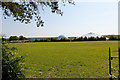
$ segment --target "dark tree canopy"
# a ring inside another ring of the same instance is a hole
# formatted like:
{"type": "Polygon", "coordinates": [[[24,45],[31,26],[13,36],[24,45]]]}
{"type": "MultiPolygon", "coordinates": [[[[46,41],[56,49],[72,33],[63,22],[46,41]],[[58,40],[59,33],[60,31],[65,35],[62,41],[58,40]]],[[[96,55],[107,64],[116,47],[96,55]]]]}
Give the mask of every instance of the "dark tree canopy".
{"type": "Polygon", "coordinates": [[[19,35],[19,40],[26,40],[27,38],[21,35],[20,37],[19,35]]]}
{"type": "Polygon", "coordinates": [[[18,40],[20,39],[16,36],[10,36],[9,41],[14,40],[18,40]]]}
{"type": "MultiPolygon", "coordinates": [[[[37,27],[42,26],[43,26],[44,22],[42,21],[40,13],[39,7],[41,4],[43,8],[45,6],[50,8],[52,13],[56,13],[61,15],[62,17],[63,13],[59,8],[59,0],[49,0],[45,1],[47,0],[44,1],[44,0],[37,2],[34,0],[30,0],[26,2],[23,1],[25,0],[19,0],[22,2],[11,2],[13,1],[9,2],[2,2],[0,5],[2,5],[2,9],[5,20],[7,16],[8,17],[13,16],[15,22],[16,21],[20,21],[22,23],[26,23],[26,24],[30,23],[33,18],[33,16],[36,22],[37,27]]],[[[67,2],[71,4],[73,4],[75,3],[71,0],[60,0],[64,3],[63,4],[67,2]]]]}

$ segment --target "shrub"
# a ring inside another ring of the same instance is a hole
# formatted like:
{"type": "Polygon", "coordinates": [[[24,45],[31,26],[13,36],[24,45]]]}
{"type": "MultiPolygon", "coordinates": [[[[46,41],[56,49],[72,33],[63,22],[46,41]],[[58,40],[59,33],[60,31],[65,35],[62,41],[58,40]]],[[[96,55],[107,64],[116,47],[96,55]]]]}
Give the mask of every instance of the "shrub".
{"type": "Polygon", "coordinates": [[[24,70],[24,60],[23,56],[18,56],[16,52],[17,50],[15,47],[9,48],[7,44],[3,42],[2,45],[2,79],[5,80],[9,80],[10,79],[15,80],[21,78],[25,78],[23,70],[24,70]]]}

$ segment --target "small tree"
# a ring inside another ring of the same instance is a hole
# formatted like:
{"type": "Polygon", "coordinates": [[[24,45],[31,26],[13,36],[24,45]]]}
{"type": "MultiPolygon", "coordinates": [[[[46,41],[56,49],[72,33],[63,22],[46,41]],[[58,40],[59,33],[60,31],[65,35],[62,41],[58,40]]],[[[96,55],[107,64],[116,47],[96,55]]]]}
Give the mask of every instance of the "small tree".
{"type": "Polygon", "coordinates": [[[39,42],[39,40],[37,39],[35,39],[35,42],[39,42]]]}
{"type": "Polygon", "coordinates": [[[100,37],[100,40],[106,40],[106,38],[104,37],[100,37]]]}
{"type": "Polygon", "coordinates": [[[87,37],[85,35],[84,40],[85,41],[87,41],[87,37]]]}
{"type": "Polygon", "coordinates": [[[10,36],[9,41],[14,40],[18,40],[20,39],[16,36],[10,36]]]}
{"type": "Polygon", "coordinates": [[[51,43],[52,42],[55,42],[59,40],[56,38],[50,38],[51,43]]]}
{"type": "Polygon", "coordinates": [[[28,38],[21,36],[23,35],[19,36],[19,40],[26,40],[28,38]]]}
{"type": "Polygon", "coordinates": [[[93,37],[89,37],[88,40],[90,41],[94,41],[97,40],[93,37]]]}
{"type": "Polygon", "coordinates": [[[2,41],[6,41],[6,39],[2,37],[2,41]]]}

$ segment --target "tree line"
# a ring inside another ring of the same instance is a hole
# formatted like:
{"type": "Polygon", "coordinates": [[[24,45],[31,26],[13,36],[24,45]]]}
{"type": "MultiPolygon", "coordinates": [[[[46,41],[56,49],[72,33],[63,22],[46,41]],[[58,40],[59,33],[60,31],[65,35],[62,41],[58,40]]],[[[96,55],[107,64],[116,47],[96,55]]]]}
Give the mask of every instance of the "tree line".
{"type": "Polygon", "coordinates": [[[39,39],[35,39],[35,42],[66,42],[69,41],[67,42],[74,41],[102,41],[107,39],[104,37],[88,37],[90,38],[85,37],[81,37],[77,38],[75,37],[73,38],[60,38],[62,39],[53,38],[39,39]]]}
{"type": "Polygon", "coordinates": [[[83,37],[75,38],[77,37],[71,38],[60,38],[62,39],[55,38],[51,38],[37,39],[36,37],[35,42],[61,42],[74,41],[99,41],[112,40],[120,40],[120,36],[119,38],[117,37],[111,36],[107,39],[106,37],[83,37]]]}
{"type": "Polygon", "coordinates": [[[47,38],[37,39],[39,38],[33,39],[27,38],[21,35],[22,36],[17,37],[19,36],[10,36],[7,40],[6,38],[2,38],[3,41],[7,41],[18,40],[32,40],[34,42],[64,42],[69,41],[67,42],[72,41],[99,41],[112,40],[120,40],[120,37],[110,36],[109,35],[108,39],[105,37],[104,36],[100,37],[82,37],[76,38],[78,37],[70,38],[60,38],[62,39],[54,38],[47,38]]]}
{"type": "Polygon", "coordinates": [[[19,36],[10,36],[7,40],[6,38],[2,38],[2,41],[6,41],[19,40],[27,40],[29,39],[25,37],[21,35],[22,36],[17,37],[19,36]]]}

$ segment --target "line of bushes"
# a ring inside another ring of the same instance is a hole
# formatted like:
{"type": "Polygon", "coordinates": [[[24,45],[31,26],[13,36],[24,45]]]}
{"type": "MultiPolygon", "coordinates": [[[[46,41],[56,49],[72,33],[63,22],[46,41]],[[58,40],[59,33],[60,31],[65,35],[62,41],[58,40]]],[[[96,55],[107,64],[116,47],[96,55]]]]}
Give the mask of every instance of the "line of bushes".
{"type": "Polygon", "coordinates": [[[120,40],[120,38],[114,37],[115,36],[111,36],[107,39],[106,37],[92,37],[86,38],[88,37],[83,37],[75,38],[77,37],[71,38],[63,38],[59,39],[55,38],[51,38],[39,39],[35,39],[35,42],[62,42],[75,41],[99,41],[112,40],[120,40]]]}

